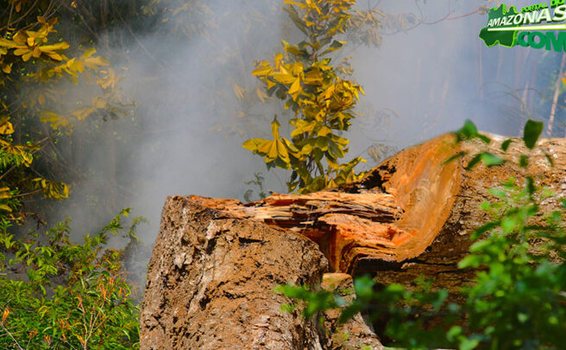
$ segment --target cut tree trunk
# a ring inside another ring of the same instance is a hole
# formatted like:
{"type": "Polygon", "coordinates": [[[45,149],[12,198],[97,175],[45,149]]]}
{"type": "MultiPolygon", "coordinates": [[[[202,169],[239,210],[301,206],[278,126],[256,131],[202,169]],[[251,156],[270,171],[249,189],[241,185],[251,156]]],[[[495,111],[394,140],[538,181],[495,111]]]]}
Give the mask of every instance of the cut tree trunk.
{"type": "MultiPolygon", "coordinates": [[[[161,230],[149,266],[147,287],[142,306],[142,349],[188,346],[192,348],[271,348],[292,349],[341,348],[332,340],[322,336],[316,325],[301,319],[298,314],[282,314],[277,311],[286,298],[269,292],[275,285],[289,282],[319,286],[327,265],[321,251],[328,260],[330,270],[355,275],[371,272],[379,283],[386,285],[394,282],[408,285],[421,275],[434,280],[434,286],[452,291],[471,280],[473,272],[457,269],[457,264],[466,254],[471,243],[467,234],[489,219],[478,207],[482,201],[490,199],[489,190],[512,176],[519,180],[527,173],[535,178],[538,184],[550,187],[562,198],[566,187],[566,141],[561,139],[542,140],[534,151],[526,150],[518,139],[504,156],[500,151],[501,137],[494,136],[488,150],[512,161],[502,166],[488,168],[480,165],[470,172],[463,169],[470,157],[446,163],[447,159],[460,152],[478,152],[488,146],[474,142],[456,144],[454,135],[445,135],[405,150],[376,167],[361,180],[341,188],[304,195],[273,195],[256,203],[243,204],[236,200],[193,196],[169,198],[163,213],[161,230]],[[526,171],[514,165],[522,153],[530,156],[529,167],[526,171]],[[546,155],[553,159],[555,166],[551,168],[546,155]]],[[[373,340],[372,346],[379,347],[377,340],[363,330],[353,342],[373,340]]],[[[542,204],[542,211],[550,212],[558,206],[557,200],[548,200],[542,204]]]]}
{"type": "MultiPolygon", "coordinates": [[[[382,348],[377,338],[359,316],[342,327],[348,334],[348,339],[335,337],[321,327],[318,322],[304,318],[298,310],[289,313],[281,311],[281,306],[293,302],[274,291],[275,287],[289,282],[298,285],[320,286],[323,274],[328,269],[328,262],[314,242],[300,235],[271,227],[256,221],[233,218],[222,218],[221,212],[205,207],[183,197],[175,196],[167,199],[163,212],[161,227],[148,270],[147,283],[141,310],[141,349],[273,349],[359,349],[361,345],[369,345],[373,350],[382,348]]],[[[324,279],[328,289],[338,280],[336,288],[352,287],[352,282],[342,276],[328,276],[324,279]]],[[[326,324],[336,331],[337,315],[330,312],[323,316],[326,324]]]]}

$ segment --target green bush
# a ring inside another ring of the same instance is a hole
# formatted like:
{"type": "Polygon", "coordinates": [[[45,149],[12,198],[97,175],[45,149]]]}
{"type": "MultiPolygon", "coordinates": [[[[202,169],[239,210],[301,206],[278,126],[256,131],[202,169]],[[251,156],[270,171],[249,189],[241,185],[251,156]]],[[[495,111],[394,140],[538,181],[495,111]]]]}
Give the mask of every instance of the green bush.
{"type": "MultiPolygon", "coordinates": [[[[121,265],[122,251],[106,248],[110,235],[116,235],[122,232],[122,219],[129,214],[129,209],[125,209],[97,234],[84,236],[83,243],[74,243],[70,238],[69,220],[59,224],[44,235],[30,234],[25,237],[17,239],[7,232],[10,225],[9,221],[3,217],[0,232],[0,315],[0,349],[126,349],[139,348],[139,330],[138,307],[133,304],[130,287],[125,278],[121,265]]],[[[134,243],[137,239],[134,233],[135,226],[142,220],[136,218],[126,234],[134,243]]]]}

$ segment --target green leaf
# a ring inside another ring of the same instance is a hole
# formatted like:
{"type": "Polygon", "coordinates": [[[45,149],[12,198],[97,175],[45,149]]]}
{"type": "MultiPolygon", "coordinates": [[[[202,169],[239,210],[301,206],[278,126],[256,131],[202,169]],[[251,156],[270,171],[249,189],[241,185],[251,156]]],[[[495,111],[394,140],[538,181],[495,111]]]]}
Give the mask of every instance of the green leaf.
{"type": "Polygon", "coordinates": [[[479,344],[479,340],[475,339],[464,338],[461,342],[459,348],[461,350],[472,350],[476,348],[479,344]]]}
{"type": "Polygon", "coordinates": [[[470,138],[477,135],[478,131],[476,125],[470,120],[466,120],[463,127],[459,130],[456,133],[463,136],[467,138],[470,138]]]}
{"type": "Polygon", "coordinates": [[[469,162],[465,168],[465,170],[470,170],[481,161],[482,157],[482,154],[478,154],[469,162]]]}
{"type": "Polygon", "coordinates": [[[503,159],[492,154],[488,152],[484,152],[481,156],[482,161],[489,167],[494,166],[500,165],[504,163],[503,159]]]}
{"type": "Polygon", "coordinates": [[[518,313],[517,316],[517,320],[518,318],[519,322],[523,324],[527,322],[529,318],[529,315],[524,313],[518,313]]]}
{"type": "Polygon", "coordinates": [[[507,218],[503,220],[502,219],[501,226],[505,233],[506,232],[508,233],[513,232],[513,231],[516,227],[518,223],[516,219],[512,218],[507,218]]]}
{"type": "Polygon", "coordinates": [[[499,198],[504,199],[507,197],[507,193],[505,191],[497,189],[491,188],[493,189],[489,189],[488,192],[489,193],[499,198]]]}
{"type": "Polygon", "coordinates": [[[524,168],[528,167],[528,156],[524,155],[521,155],[519,161],[519,163],[520,167],[524,168]]]}
{"type": "Polygon", "coordinates": [[[524,128],[524,134],[523,139],[527,148],[532,149],[535,145],[543,130],[544,125],[543,122],[539,122],[531,120],[528,120],[524,128]]]}
{"type": "Polygon", "coordinates": [[[513,141],[513,139],[508,139],[502,143],[501,148],[503,151],[507,151],[509,147],[513,141]]]}
{"type": "Polygon", "coordinates": [[[475,243],[471,246],[469,250],[472,253],[476,253],[485,250],[485,248],[486,248],[492,245],[492,242],[488,240],[482,240],[484,241],[479,241],[475,243]]]}
{"type": "Polygon", "coordinates": [[[462,328],[459,326],[452,326],[446,335],[447,339],[452,342],[456,340],[456,338],[462,334],[462,328]]]}
{"type": "Polygon", "coordinates": [[[552,157],[552,156],[547,153],[545,153],[545,156],[551,167],[554,167],[554,161],[552,157]]]}
{"type": "Polygon", "coordinates": [[[447,164],[453,161],[464,157],[468,152],[462,151],[461,151],[452,156],[443,162],[443,166],[445,164],[447,164]]]}
{"type": "Polygon", "coordinates": [[[309,36],[307,29],[306,23],[300,18],[298,13],[294,7],[293,6],[289,6],[285,8],[282,9],[287,12],[289,16],[297,28],[302,31],[305,35],[309,36]]]}
{"type": "Polygon", "coordinates": [[[532,196],[535,193],[536,189],[534,185],[534,181],[532,177],[527,177],[525,180],[525,188],[528,194],[532,196]]]}
{"type": "Polygon", "coordinates": [[[458,269],[474,268],[479,266],[481,262],[479,257],[476,255],[469,255],[464,258],[458,263],[458,269]]]}
{"type": "Polygon", "coordinates": [[[465,140],[470,140],[475,138],[479,138],[483,142],[487,144],[491,142],[490,138],[484,135],[479,133],[477,128],[475,124],[470,120],[466,120],[463,127],[459,130],[453,133],[457,136],[457,142],[461,142],[465,140]]]}

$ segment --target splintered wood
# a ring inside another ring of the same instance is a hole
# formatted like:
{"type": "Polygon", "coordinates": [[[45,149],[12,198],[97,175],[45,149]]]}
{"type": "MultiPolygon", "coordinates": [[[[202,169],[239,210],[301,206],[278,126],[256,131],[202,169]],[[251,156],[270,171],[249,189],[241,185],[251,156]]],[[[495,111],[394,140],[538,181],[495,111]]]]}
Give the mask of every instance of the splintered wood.
{"type": "MultiPolygon", "coordinates": [[[[381,279],[387,283],[405,278],[409,280],[423,274],[436,279],[445,279],[445,286],[462,279],[457,264],[467,253],[471,242],[466,234],[485,223],[488,218],[480,208],[481,201],[494,200],[488,190],[513,177],[520,179],[525,170],[516,165],[519,156],[526,153],[529,157],[529,167],[526,171],[541,184],[564,196],[566,181],[566,141],[559,139],[540,140],[535,150],[527,150],[520,139],[513,143],[505,155],[501,153],[501,137],[491,135],[493,141],[488,145],[472,142],[456,143],[453,135],[447,134],[405,150],[374,168],[360,181],[335,189],[304,195],[286,195],[276,194],[257,202],[245,204],[233,199],[216,199],[194,196],[189,198],[207,208],[215,209],[215,216],[248,219],[304,235],[315,241],[328,259],[332,270],[349,273],[378,272],[381,279]],[[503,166],[493,167],[478,166],[472,171],[466,171],[462,168],[471,157],[446,163],[447,158],[465,150],[471,155],[485,150],[511,160],[503,166]],[[554,159],[555,167],[548,166],[547,154],[554,159]]],[[[551,212],[557,209],[548,202],[540,210],[551,212]]]]}
{"type": "Polygon", "coordinates": [[[443,164],[453,153],[454,148],[451,136],[447,135],[407,150],[372,171],[364,180],[335,191],[323,191],[306,195],[289,195],[275,194],[260,201],[244,205],[236,200],[215,199],[193,196],[189,198],[202,205],[219,210],[221,215],[262,221],[267,224],[300,233],[317,242],[328,259],[333,270],[350,272],[359,259],[376,259],[388,261],[401,261],[418,255],[430,244],[446,219],[458,188],[460,179],[459,162],[443,164]]]}

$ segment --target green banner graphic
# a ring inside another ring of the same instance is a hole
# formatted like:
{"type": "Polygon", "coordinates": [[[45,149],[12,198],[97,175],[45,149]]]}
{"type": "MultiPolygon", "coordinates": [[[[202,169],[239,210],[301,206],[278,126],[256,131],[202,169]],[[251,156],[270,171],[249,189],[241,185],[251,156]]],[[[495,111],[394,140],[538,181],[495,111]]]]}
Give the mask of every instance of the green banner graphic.
{"type": "Polygon", "coordinates": [[[520,13],[515,6],[508,6],[503,4],[498,7],[489,10],[487,24],[481,31],[479,36],[489,48],[498,44],[502,46],[509,47],[519,46],[540,49],[553,50],[557,52],[561,52],[566,51],[566,15],[566,7],[565,0],[552,0],[549,5],[543,2],[533,5],[521,8],[520,13]]]}

